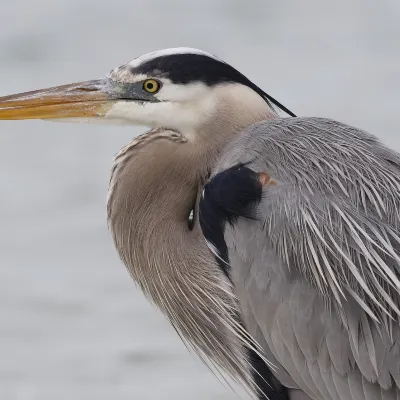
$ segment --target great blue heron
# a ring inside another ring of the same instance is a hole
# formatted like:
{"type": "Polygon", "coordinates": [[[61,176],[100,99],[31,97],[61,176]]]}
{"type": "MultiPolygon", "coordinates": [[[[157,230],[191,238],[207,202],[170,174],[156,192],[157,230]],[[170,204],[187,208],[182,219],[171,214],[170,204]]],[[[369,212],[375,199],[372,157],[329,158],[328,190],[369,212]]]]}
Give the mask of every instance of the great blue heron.
{"type": "Polygon", "coordinates": [[[303,400],[400,400],[399,272],[400,268],[400,156],[363,131],[329,119],[296,117],[230,65],[207,53],[195,49],[179,48],[159,51],[142,56],[114,70],[104,79],[9,96],[0,99],[0,119],[57,118],[100,118],[147,125],[154,129],[136,138],[118,153],[113,166],[108,197],[108,222],[120,257],[141,289],[166,315],[180,336],[207,363],[225,371],[247,388],[255,398],[303,400]],[[285,110],[293,118],[278,118],[273,106],[285,110]]]}

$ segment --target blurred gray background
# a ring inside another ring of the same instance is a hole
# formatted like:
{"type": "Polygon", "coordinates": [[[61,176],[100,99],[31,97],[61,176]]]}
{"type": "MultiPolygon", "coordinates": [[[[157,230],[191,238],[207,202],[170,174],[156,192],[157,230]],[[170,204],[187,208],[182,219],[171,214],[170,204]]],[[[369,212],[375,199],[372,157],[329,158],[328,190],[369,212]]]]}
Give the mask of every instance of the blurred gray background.
{"type": "MultiPolygon", "coordinates": [[[[106,225],[105,201],[112,156],[144,128],[59,124],[39,121],[0,122],[0,400],[135,400],[232,399],[237,397],[220,383],[195,359],[189,355],[165,320],[137,291],[115,252],[106,225]]],[[[165,47],[185,46],[198,47],[218,55],[236,67],[299,115],[331,117],[370,130],[399,151],[400,55],[400,2],[396,0],[305,0],[277,1],[201,0],[14,0],[2,1],[0,16],[0,95],[100,77],[116,66],[143,53],[165,47]]]]}

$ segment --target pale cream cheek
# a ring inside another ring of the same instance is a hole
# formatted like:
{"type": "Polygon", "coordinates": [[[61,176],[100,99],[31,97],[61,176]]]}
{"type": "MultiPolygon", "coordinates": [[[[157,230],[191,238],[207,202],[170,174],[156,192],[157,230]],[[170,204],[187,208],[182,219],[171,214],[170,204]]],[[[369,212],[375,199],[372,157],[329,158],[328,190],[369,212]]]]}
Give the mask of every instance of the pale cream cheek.
{"type": "Polygon", "coordinates": [[[209,113],[210,115],[213,102],[207,101],[198,101],[182,102],[169,102],[147,103],[125,102],[123,101],[115,103],[109,111],[105,115],[105,119],[112,121],[117,120],[123,120],[128,123],[148,126],[153,128],[158,127],[163,127],[173,129],[184,132],[193,132],[199,124],[203,123],[209,113]]]}
{"type": "Polygon", "coordinates": [[[203,99],[209,96],[211,91],[209,87],[202,83],[201,82],[185,84],[174,84],[168,80],[162,79],[163,86],[159,93],[156,94],[155,97],[162,101],[169,101],[174,102],[189,103],[194,102],[200,99],[203,99]]]}
{"type": "Polygon", "coordinates": [[[107,112],[104,117],[109,120],[119,120],[121,119],[131,123],[132,124],[142,124],[147,125],[147,116],[144,111],[145,107],[139,103],[133,102],[123,101],[119,101],[114,104],[107,112]]]}
{"type": "Polygon", "coordinates": [[[160,127],[165,126],[165,122],[174,118],[174,111],[170,103],[151,103],[127,102],[122,101],[114,104],[110,110],[105,114],[105,118],[109,120],[118,120],[122,119],[132,124],[144,125],[151,127],[160,127]]]}

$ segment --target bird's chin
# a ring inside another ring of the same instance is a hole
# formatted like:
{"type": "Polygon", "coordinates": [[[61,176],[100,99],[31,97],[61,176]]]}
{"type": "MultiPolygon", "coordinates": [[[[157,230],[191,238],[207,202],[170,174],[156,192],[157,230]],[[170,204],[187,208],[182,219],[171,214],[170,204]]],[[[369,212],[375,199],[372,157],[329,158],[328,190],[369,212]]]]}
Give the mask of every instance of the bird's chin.
{"type": "Polygon", "coordinates": [[[153,127],[155,117],[159,112],[159,103],[141,100],[124,100],[120,101],[115,101],[105,114],[103,120],[110,124],[129,125],[137,125],[153,127]]]}

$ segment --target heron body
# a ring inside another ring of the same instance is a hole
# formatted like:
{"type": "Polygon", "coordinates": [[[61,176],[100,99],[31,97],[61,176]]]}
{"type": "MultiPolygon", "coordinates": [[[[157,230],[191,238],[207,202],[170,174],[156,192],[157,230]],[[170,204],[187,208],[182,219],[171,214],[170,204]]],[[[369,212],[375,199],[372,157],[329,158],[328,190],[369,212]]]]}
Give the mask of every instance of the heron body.
{"type": "MultiPolygon", "coordinates": [[[[312,399],[399,399],[399,326],[397,316],[399,293],[389,282],[388,273],[395,272],[394,283],[397,279],[399,217],[398,213],[400,156],[363,131],[329,120],[314,118],[294,118],[261,123],[252,127],[225,150],[216,169],[217,174],[206,186],[200,208],[200,217],[209,215],[208,209],[220,208],[220,219],[211,223],[224,226],[224,238],[225,252],[218,254],[229,271],[246,325],[264,349],[268,360],[282,368],[277,373],[280,382],[287,387],[299,386],[312,399]],[[243,170],[268,172],[275,180],[262,186],[257,178],[247,174],[247,182],[254,182],[247,188],[241,176],[243,170]]],[[[218,243],[207,226],[210,222],[206,217],[202,222],[209,241],[218,243]]]]}
{"type": "Polygon", "coordinates": [[[113,166],[107,204],[109,226],[119,255],[137,284],[168,318],[182,339],[210,366],[226,372],[244,386],[255,399],[290,400],[400,400],[399,296],[400,238],[399,224],[400,194],[400,156],[363,131],[328,119],[297,117],[235,69],[217,58],[199,50],[178,48],[146,54],[114,70],[104,79],[0,98],[0,119],[53,118],[93,118],[148,125],[151,130],[136,138],[116,155],[113,166]],[[274,106],[288,113],[292,118],[278,118],[274,106]]]}

